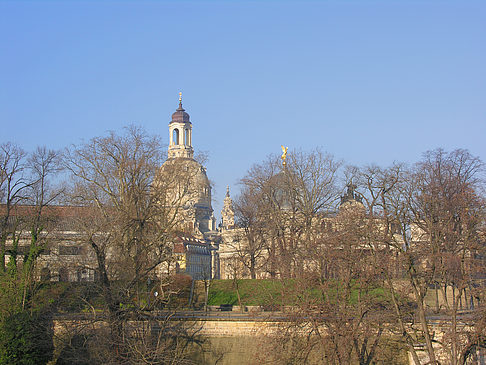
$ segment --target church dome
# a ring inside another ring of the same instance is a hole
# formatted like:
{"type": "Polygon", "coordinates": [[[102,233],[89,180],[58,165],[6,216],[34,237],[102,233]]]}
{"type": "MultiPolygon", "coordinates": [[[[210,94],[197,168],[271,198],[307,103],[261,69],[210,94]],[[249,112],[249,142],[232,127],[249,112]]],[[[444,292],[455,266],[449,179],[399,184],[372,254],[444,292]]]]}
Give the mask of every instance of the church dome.
{"type": "Polygon", "coordinates": [[[213,211],[211,204],[211,185],[204,167],[192,158],[169,158],[164,163],[157,174],[154,186],[158,188],[165,205],[173,207],[183,228],[193,230],[197,233],[200,234],[214,230],[215,226],[213,211]]]}
{"type": "Polygon", "coordinates": [[[182,106],[182,102],[180,102],[179,105],[178,109],[172,114],[172,118],[171,123],[190,123],[190,118],[188,113],[186,113],[182,106]]]}
{"type": "Polygon", "coordinates": [[[202,206],[211,209],[211,185],[206,173],[205,168],[198,162],[193,159],[185,158],[172,158],[164,162],[160,169],[158,178],[163,178],[163,176],[171,175],[172,176],[177,175],[182,183],[187,184],[189,188],[185,197],[185,204],[202,206]]]}

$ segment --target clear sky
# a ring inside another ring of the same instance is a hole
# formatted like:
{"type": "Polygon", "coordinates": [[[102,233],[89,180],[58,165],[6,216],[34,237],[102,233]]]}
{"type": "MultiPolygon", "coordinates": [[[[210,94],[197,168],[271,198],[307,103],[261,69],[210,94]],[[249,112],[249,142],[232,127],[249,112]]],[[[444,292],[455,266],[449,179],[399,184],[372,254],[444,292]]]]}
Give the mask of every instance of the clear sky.
{"type": "Polygon", "coordinates": [[[237,191],[236,184],[252,164],[260,162],[270,153],[280,154],[281,143],[292,149],[310,149],[320,147],[350,164],[363,165],[373,163],[386,166],[395,161],[416,162],[424,151],[440,147],[446,149],[465,148],[486,161],[486,1],[402,1],[394,0],[372,1],[94,1],[0,1],[0,142],[13,141],[28,150],[40,145],[58,149],[134,123],[168,141],[168,123],[178,104],[178,93],[182,90],[184,107],[191,116],[194,148],[209,153],[208,176],[214,183],[214,208],[218,217],[227,184],[237,191]]]}

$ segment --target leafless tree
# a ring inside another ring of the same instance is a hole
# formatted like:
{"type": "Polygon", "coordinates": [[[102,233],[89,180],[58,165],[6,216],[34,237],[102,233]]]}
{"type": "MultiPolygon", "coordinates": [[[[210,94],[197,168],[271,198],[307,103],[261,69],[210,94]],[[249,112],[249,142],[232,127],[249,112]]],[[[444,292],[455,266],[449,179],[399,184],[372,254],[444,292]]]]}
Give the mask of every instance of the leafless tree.
{"type": "Polygon", "coordinates": [[[279,348],[272,357],[276,364],[292,358],[295,363],[366,364],[385,359],[390,350],[390,342],[396,340],[391,323],[391,304],[382,291],[382,278],[374,262],[367,239],[368,219],[362,206],[356,205],[343,207],[332,220],[326,219],[327,225],[321,232],[308,251],[308,263],[303,273],[292,280],[283,280],[285,300],[292,306],[279,330],[273,337],[273,344],[279,348]]]}
{"type": "Polygon", "coordinates": [[[247,223],[262,231],[269,251],[269,271],[274,270],[282,280],[282,295],[292,308],[273,343],[278,346],[273,359],[276,363],[319,363],[323,362],[345,364],[352,363],[369,364],[383,353],[382,338],[387,326],[387,341],[392,335],[390,323],[391,304],[379,294],[383,279],[376,263],[377,255],[371,254],[372,250],[378,250],[373,232],[378,228],[376,220],[370,219],[364,206],[357,201],[341,207],[339,214],[334,215],[340,190],[337,186],[340,163],[319,151],[308,153],[290,153],[284,166],[280,167],[277,160],[270,160],[264,164],[253,167],[242,181],[245,189],[242,201],[252,204],[257,213],[251,217],[258,217],[247,223]]]}
{"type": "Polygon", "coordinates": [[[5,203],[2,207],[2,266],[5,266],[5,254],[8,253],[9,261],[6,267],[7,271],[3,279],[4,289],[9,287],[13,289],[4,297],[16,302],[7,307],[13,312],[30,308],[29,297],[31,300],[38,284],[36,280],[36,264],[39,257],[49,244],[49,234],[54,228],[46,213],[49,205],[59,196],[60,192],[54,181],[55,176],[60,170],[59,160],[60,153],[41,147],[29,155],[10,144],[3,145],[4,193],[5,203]],[[11,246],[5,250],[7,240],[11,246]]]}
{"type": "Polygon", "coordinates": [[[251,279],[257,279],[257,273],[261,271],[266,263],[266,256],[267,238],[265,232],[265,217],[261,215],[263,214],[261,195],[248,188],[243,190],[235,204],[235,213],[237,230],[233,237],[233,242],[228,243],[235,254],[238,262],[242,268],[249,271],[251,279]]]}
{"type": "Polygon", "coordinates": [[[482,182],[479,178],[482,165],[481,161],[462,149],[447,153],[441,149],[425,153],[423,160],[410,169],[398,164],[386,170],[374,166],[362,170],[361,181],[368,210],[381,222],[382,228],[376,231],[375,240],[395,256],[395,267],[383,266],[387,287],[391,292],[397,321],[409,350],[418,365],[420,360],[413,346],[423,338],[429,363],[438,363],[437,348],[442,348],[453,365],[458,363],[467,336],[464,325],[459,326],[459,309],[465,308],[467,291],[471,299],[472,288],[477,286],[476,279],[480,273],[478,264],[479,252],[484,244],[479,237],[480,227],[484,219],[484,201],[480,194],[482,182]],[[443,337],[436,337],[428,317],[432,290],[435,298],[435,311],[441,314],[448,325],[443,337]],[[416,309],[410,312],[396,302],[399,297],[411,299],[416,309]],[[407,327],[406,322],[411,314],[417,319],[417,326],[407,327]]]}
{"type": "Polygon", "coordinates": [[[480,173],[483,166],[482,162],[465,150],[456,150],[449,153],[439,149],[425,154],[423,159],[416,167],[413,174],[415,191],[411,196],[409,204],[414,224],[421,235],[418,240],[426,243],[428,256],[424,264],[427,281],[432,280],[442,296],[444,311],[450,321],[450,325],[442,342],[443,347],[450,350],[449,354],[452,365],[458,364],[461,353],[462,342],[458,321],[458,312],[464,304],[463,300],[465,292],[471,288],[475,282],[478,267],[475,257],[482,244],[478,235],[480,226],[484,221],[484,201],[479,194],[481,186],[480,173]],[[451,289],[451,296],[446,292],[451,289]]]}
{"type": "MultiPolygon", "coordinates": [[[[376,259],[375,265],[380,268],[384,279],[383,283],[390,294],[398,330],[402,335],[402,340],[413,357],[416,363],[420,363],[418,355],[414,345],[420,342],[422,331],[427,328],[425,337],[430,336],[427,319],[425,315],[424,297],[415,295],[414,299],[419,299],[418,312],[423,314],[420,321],[422,325],[418,335],[407,326],[413,313],[411,307],[405,301],[410,295],[410,285],[402,285],[400,274],[404,272],[410,283],[417,288],[418,278],[415,271],[406,264],[417,262],[412,259],[409,213],[405,186],[410,182],[410,170],[403,164],[396,163],[387,169],[374,165],[367,166],[358,171],[355,176],[358,187],[361,191],[362,200],[368,214],[367,222],[371,252],[376,259]]],[[[421,294],[417,290],[414,294],[421,294]]]]}
{"type": "Polygon", "coordinates": [[[27,154],[21,148],[10,143],[4,143],[0,145],[0,202],[2,203],[0,241],[0,268],[1,272],[5,272],[6,258],[6,242],[10,233],[10,218],[12,211],[16,204],[24,198],[23,192],[29,184],[24,174],[27,154]]]}
{"type": "Polygon", "coordinates": [[[130,350],[133,346],[126,341],[127,319],[137,314],[144,306],[140,299],[148,279],[155,276],[159,267],[172,260],[172,244],[175,234],[181,227],[183,209],[191,193],[190,186],[194,173],[192,168],[172,160],[160,167],[163,159],[158,137],[149,137],[140,128],[128,127],[123,135],[112,133],[105,137],[98,137],[67,152],[66,165],[75,180],[71,201],[83,207],[83,215],[79,221],[78,230],[96,257],[96,270],[99,274],[100,283],[109,316],[110,342],[113,356],[104,360],[119,363],[132,363],[140,355],[130,350]]]}
{"type": "Polygon", "coordinates": [[[264,226],[266,241],[266,249],[268,253],[267,272],[273,277],[290,277],[298,275],[304,266],[306,258],[306,246],[313,240],[312,236],[315,232],[314,222],[316,218],[331,207],[338,197],[338,191],[336,184],[338,177],[337,173],[342,163],[337,161],[331,156],[319,150],[308,152],[290,152],[284,165],[275,157],[269,157],[265,163],[253,166],[241,181],[245,191],[249,191],[249,195],[259,197],[260,201],[258,208],[259,218],[264,226]]]}

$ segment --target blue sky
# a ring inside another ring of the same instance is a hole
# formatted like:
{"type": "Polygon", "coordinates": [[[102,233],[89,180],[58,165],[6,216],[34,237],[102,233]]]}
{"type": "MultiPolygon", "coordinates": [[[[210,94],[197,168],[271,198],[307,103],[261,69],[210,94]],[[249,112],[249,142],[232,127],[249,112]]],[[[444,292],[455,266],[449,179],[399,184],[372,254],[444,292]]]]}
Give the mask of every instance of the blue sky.
{"type": "Polygon", "coordinates": [[[486,161],[486,1],[345,1],[0,1],[0,141],[16,142],[28,150],[38,145],[61,148],[135,123],[160,136],[167,144],[170,116],[177,107],[179,90],[183,92],[183,102],[193,124],[193,143],[196,149],[209,153],[208,174],[214,185],[214,207],[218,215],[227,184],[237,191],[236,184],[252,164],[260,162],[270,153],[280,154],[280,144],[289,146],[289,150],[320,147],[350,164],[363,165],[373,163],[386,166],[395,161],[416,162],[425,151],[439,147],[446,149],[465,148],[486,161]]]}

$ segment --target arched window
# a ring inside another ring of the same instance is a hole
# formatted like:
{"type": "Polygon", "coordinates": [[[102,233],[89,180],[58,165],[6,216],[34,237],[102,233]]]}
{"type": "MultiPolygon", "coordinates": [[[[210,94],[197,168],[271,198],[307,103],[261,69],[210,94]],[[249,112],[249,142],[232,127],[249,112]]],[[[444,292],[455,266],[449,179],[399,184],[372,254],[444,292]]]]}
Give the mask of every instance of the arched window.
{"type": "Polygon", "coordinates": [[[58,273],[59,277],[59,281],[62,282],[68,282],[69,280],[69,274],[66,268],[60,268],[58,273]]]}
{"type": "Polygon", "coordinates": [[[173,142],[175,145],[179,145],[179,131],[178,129],[174,129],[173,132],[173,142]]]}
{"type": "Polygon", "coordinates": [[[185,129],[185,135],[184,133],[185,138],[185,142],[184,140],[185,145],[189,146],[190,144],[190,134],[189,129],[185,129]]]}
{"type": "Polygon", "coordinates": [[[88,269],[83,269],[81,272],[81,281],[89,281],[89,273],[88,269]]]}
{"type": "Polygon", "coordinates": [[[45,282],[46,281],[50,281],[50,269],[47,267],[45,267],[41,269],[40,278],[41,276],[41,281],[45,282]]]}

